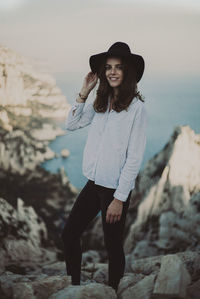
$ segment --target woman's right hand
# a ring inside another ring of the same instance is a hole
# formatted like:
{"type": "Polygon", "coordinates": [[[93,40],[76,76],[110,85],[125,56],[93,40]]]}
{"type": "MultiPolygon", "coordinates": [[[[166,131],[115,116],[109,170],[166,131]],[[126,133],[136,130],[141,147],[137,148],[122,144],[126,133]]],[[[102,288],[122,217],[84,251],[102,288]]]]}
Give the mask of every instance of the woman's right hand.
{"type": "Polygon", "coordinates": [[[81,94],[85,95],[83,96],[88,96],[88,95],[93,88],[94,88],[97,83],[98,79],[98,77],[96,73],[94,74],[93,72],[89,72],[84,79],[83,84],[81,91],[81,94]]]}

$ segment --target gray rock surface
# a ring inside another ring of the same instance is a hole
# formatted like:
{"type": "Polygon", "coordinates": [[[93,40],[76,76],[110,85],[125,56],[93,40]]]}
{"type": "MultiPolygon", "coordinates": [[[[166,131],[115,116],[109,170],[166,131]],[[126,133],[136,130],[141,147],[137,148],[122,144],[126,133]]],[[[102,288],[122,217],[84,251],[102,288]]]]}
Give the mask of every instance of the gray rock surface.
{"type": "Polygon", "coordinates": [[[196,161],[200,161],[200,135],[196,134],[187,126],[177,126],[174,131],[169,141],[162,150],[149,160],[144,169],[140,174],[137,187],[132,194],[132,200],[137,202],[134,208],[130,208],[127,221],[131,224],[126,238],[125,245],[126,253],[130,253],[135,254],[135,258],[188,250],[199,250],[199,230],[200,218],[199,214],[200,200],[200,164],[196,161]],[[130,217],[135,220],[130,222],[130,217]],[[137,201],[138,197],[142,200],[137,201]]]}
{"type": "Polygon", "coordinates": [[[8,48],[0,46],[0,171],[0,187],[1,207],[0,215],[1,237],[0,241],[1,271],[13,269],[16,273],[26,273],[28,268],[35,269],[41,263],[49,261],[54,262],[62,251],[62,245],[60,235],[61,229],[78,192],[76,188],[70,183],[63,169],[57,174],[52,174],[40,167],[42,162],[55,157],[55,153],[48,147],[50,141],[64,133],[56,123],[56,117],[60,120],[65,117],[70,107],[53,78],[32,66],[26,59],[8,48]]]}
{"type": "Polygon", "coordinates": [[[128,272],[130,273],[125,273],[125,274],[121,280],[120,281],[118,289],[118,297],[120,298],[122,297],[122,293],[126,292],[126,290],[130,288],[136,284],[145,277],[145,275],[141,273],[132,273],[128,272]]]}
{"type": "Polygon", "coordinates": [[[46,226],[43,220],[37,215],[32,207],[25,207],[23,201],[18,197],[17,204],[17,208],[15,209],[6,201],[0,197],[0,234],[2,241],[1,243],[0,254],[4,258],[1,261],[1,267],[0,272],[2,273],[6,268],[12,267],[13,264],[18,265],[25,267],[34,266],[36,269],[40,263],[56,261],[57,260],[56,251],[43,248],[43,244],[48,237],[46,226]]]}
{"type": "Polygon", "coordinates": [[[64,149],[61,151],[61,155],[63,158],[67,158],[70,154],[70,153],[68,149],[64,149]]]}
{"type": "Polygon", "coordinates": [[[46,160],[51,159],[55,157],[55,153],[48,148],[48,142],[61,135],[66,133],[51,120],[56,119],[64,119],[69,111],[70,107],[60,90],[56,85],[54,78],[31,65],[24,57],[8,48],[0,45],[0,129],[0,168],[11,171],[14,173],[26,174],[27,170],[34,171],[37,166],[46,160]]]}
{"type": "Polygon", "coordinates": [[[70,298],[79,299],[85,299],[94,298],[103,299],[107,298],[112,299],[116,299],[117,297],[115,292],[111,287],[102,285],[97,283],[91,283],[91,284],[83,286],[71,286],[64,289],[56,293],[49,297],[49,299],[72,299],[70,298]]]}
{"type": "Polygon", "coordinates": [[[15,115],[27,116],[31,116],[33,111],[37,109],[38,116],[45,118],[60,118],[66,116],[66,112],[70,107],[60,90],[57,86],[54,78],[48,74],[42,71],[31,63],[28,59],[6,47],[0,45],[0,101],[0,106],[9,106],[15,115]]]}
{"type": "Polygon", "coordinates": [[[188,298],[197,299],[199,299],[200,293],[200,279],[187,288],[187,290],[188,298]]]}
{"type": "Polygon", "coordinates": [[[186,297],[186,290],[191,281],[191,277],[186,268],[183,264],[180,258],[176,255],[168,255],[163,257],[162,257],[160,270],[156,280],[153,292],[154,297],[157,298],[173,297],[182,298],[186,297]]]}
{"type": "Polygon", "coordinates": [[[134,298],[141,299],[146,299],[150,298],[151,295],[154,287],[155,276],[154,274],[150,274],[142,279],[133,286],[129,287],[121,294],[119,298],[122,299],[130,299],[134,298]]]}
{"type": "MultiPolygon", "coordinates": [[[[172,265],[166,261],[178,260],[180,266],[177,270],[177,278],[179,275],[179,268],[182,267],[188,274],[191,278],[191,282],[184,287],[185,292],[181,291],[181,298],[189,299],[190,298],[197,298],[199,282],[200,265],[199,261],[200,257],[200,253],[190,252],[177,253],[179,254],[144,258],[135,261],[132,272],[127,272],[120,281],[117,293],[107,285],[108,281],[107,273],[108,269],[107,264],[103,264],[96,262],[82,265],[81,286],[71,286],[71,277],[66,275],[64,262],[53,262],[43,263],[34,270],[30,269],[26,274],[15,274],[10,271],[5,271],[0,276],[0,290],[1,298],[25,298],[26,295],[29,298],[88,298],[118,298],[122,299],[135,298],[147,299],[154,298],[171,298],[171,288],[167,290],[167,286],[172,282],[172,277],[166,275],[172,271],[172,265]],[[162,289],[164,286],[165,294],[156,294],[155,290],[162,289]],[[165,275],[163,283],[162,275],[165,275]],[[102,277],[102,272],[106,276],[102,277]]],[[[176,284],[176,279],[171,283],[176,284]]],[[[183,278],[185,280],[185,272],[183,278]]]]}
{"type": "Polygon", "coordinates": [[[23,298],[36,299],[48,299],[51,295],[64,288],[71,285],[71,278],[64,276],[61,277],[57,276],[48,276],[44,274],[37,275],[29,275],[23,276],[14,274],[10,272],[6,272],[0,276],[0,281],[1,285],[0,290],[2,297],[0,298],[14,298],[19,299],[23,298]]]}

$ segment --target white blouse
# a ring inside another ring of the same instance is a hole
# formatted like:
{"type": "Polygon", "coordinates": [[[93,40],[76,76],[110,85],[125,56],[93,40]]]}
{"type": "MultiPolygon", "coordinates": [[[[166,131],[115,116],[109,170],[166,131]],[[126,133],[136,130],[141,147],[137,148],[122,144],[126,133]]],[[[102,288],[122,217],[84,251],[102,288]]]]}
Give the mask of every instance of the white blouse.
{"type": "Polygon", "coordinates": [[[139,172],[143,157],[146,145],[146,139],[147,117],[146,109],[143,102],[136,98],[135,97],[127,109],[117,113],[113,108],[109,113],[110,99],[108,101],[108,107],[106,113],[96,113],[93,107],[93,103],[88,104],[75,102],[68,114],[66,121],[66,129],[72,131],[86,126],[90,124],[86,143],[83,154],[83,162],[82,167],[83,175],[92,180],[98,185],[116,189],[113,196],[119,200],[124,201],[128,198],[129,193],[135,186],[135,180],[139,172]]]}

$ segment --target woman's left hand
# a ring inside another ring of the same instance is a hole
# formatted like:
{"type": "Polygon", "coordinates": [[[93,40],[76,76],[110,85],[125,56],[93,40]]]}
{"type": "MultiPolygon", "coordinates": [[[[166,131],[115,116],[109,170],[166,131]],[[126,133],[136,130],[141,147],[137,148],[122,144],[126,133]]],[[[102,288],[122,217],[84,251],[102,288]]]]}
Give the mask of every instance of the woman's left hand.
{"type": "Polygon", "coordinates": [[[115,223],[115,222],[120,220],[123,208],[123,202],[115,198],[114,199],[110,204],[107,209],[106,216],[106,222],[109,223],[115,223]]]}

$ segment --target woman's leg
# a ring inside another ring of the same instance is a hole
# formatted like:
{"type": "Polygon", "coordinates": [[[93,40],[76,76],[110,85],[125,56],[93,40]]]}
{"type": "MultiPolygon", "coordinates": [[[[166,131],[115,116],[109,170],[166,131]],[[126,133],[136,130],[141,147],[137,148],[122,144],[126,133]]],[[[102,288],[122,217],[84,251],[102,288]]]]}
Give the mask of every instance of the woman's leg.
{"type": "Polygon", "coordinates": [[[129,205],[130,200],[131,192],[130,192],[126,202],[123,202],[123,209],[122,214],[120,220],[114,223],[106,223],[106,216],[107,208],[114,198],[113,194],[116,189],[106,188],[100,193],[101,203],[102,220],[104,235],[104,240],[105,244],[108,254],[109,265],[108,266],[108,284],[117,290],[120,279],[124,276],[125,262],[125,256],[123,248],[123,235],[126,217],[127,212],[129,205]]]}
{"type": "Polygon", "coordinates": [[[81,265],[82,253],[81,249],[80,238],[83,232],[86,228],[90,221],[97,215],[100,210],[100,202],[95,190],[95,186],[93,181],[88,180],[86,184],[79,194],[77,198],[71,211],[61,235],[63,241],[64,247],[64,253],[66,265],[67,275],[72,275],[72,284],[80,284],[81,265]]]}

